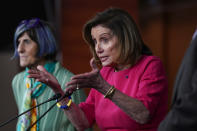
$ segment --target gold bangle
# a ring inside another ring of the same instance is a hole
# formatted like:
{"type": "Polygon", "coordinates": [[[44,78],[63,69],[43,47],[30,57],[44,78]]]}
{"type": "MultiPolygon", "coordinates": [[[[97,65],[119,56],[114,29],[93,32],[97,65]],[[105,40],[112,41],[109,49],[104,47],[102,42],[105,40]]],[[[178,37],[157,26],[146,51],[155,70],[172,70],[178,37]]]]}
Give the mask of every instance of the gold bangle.
{"type": "Polygon", "coordinates": [[[113,86],[110,87],[110,88],[104,96],[104,98],[108,98],[111,99],[114,94],[116,88],[113,86]]]}

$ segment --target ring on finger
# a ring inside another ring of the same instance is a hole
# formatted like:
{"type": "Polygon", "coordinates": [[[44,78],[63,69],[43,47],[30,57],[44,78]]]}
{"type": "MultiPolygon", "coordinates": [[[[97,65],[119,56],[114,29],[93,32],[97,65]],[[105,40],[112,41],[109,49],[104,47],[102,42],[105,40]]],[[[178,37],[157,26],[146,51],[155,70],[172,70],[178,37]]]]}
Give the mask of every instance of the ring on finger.
{"type": "Polygon", "coordinates": [[[76,90],[79,90],[78,83],[77,86],[76,90]]]}

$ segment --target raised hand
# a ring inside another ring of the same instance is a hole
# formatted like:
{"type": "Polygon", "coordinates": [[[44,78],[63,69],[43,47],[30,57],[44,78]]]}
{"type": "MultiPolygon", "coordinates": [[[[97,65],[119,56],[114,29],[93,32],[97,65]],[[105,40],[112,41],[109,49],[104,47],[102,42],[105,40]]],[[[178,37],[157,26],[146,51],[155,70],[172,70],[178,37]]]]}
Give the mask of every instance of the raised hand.
{"type": "Polygon", "coordinates": [[[90,61],[90,66],[92,67],[92,71],[90,72],[85,73],[76,75],[71,78],[71,81],[66,84],[66,86],[70,87],[66,90],[69,91],[69,93],[71,93],[76,90],[82,88],[93,88],[97,90],[99,90],[106,86],[106,85],[110,86],[102,77],[100,74],[99,69],[96,64],[95,60],[92,58],[90,61]]]}
{"type": "Polygon", "coordinates": [[[39,81],[46,84],[47,85],[51,87],[54,92],[56,92],[56,93],[61,91],[61,87],[57,79],[44,68],[43,66],[39,65],[37,66],[37,70],[35,69],[31,69],[27,72],[30,74],[26,77],[33,78],[37,81],[39,81]]]}

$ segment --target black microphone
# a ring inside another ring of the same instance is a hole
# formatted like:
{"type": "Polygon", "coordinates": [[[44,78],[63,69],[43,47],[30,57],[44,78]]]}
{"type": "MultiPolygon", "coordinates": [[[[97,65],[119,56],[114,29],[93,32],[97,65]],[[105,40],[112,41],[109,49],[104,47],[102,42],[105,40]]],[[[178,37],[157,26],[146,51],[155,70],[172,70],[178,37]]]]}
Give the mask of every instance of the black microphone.
{"type": "Polygon", "coordinates": [[[66,92],[58,101],[58,102],[67,97],[71,96],[73,92],[72,93],[66,92]]]}
{"type": "Polygon", "coordinates": [[[4,121],[1,125],[0,123],[0,127],[2,127],[14,120],[24,114],[30,111],[35,108],[40,106],[41,105],[54,100],[59,99],[62,95],[59,93],[52,96],[52,97],[45,101],[29,109],[18,115],[14,117],[13,117],[5,122],[4,121]]]}
{"type": "Polygon", "coordinates": [[[58,102],[62,100],[66,97],[68,97],[72,95],[72,93],[66,92],[60,99],[56,99],[57,101],[45,112],[31,125],[28,127],[26,131],[28,131],[40,120],[54,107],[58,102]]]}

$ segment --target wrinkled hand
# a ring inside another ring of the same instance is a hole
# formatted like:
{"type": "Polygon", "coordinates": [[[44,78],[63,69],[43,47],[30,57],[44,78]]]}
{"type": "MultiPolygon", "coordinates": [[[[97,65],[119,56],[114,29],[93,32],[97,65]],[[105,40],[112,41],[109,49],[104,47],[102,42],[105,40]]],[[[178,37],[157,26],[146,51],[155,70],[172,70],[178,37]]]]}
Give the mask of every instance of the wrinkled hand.
{"type": "Polygon", "coordinates": [[[52,90],[56,93],[60,91],[61,89],[61,87],[57,79],[44,68],[43,66],[39,65],[37,66],[37,70],[35,69],[31,69],[27,72],[30,74],[26,77],[33,78],[37,81],[44,83],[52,88],[52,90]]]}
{"type": "Polygon", "coordinates": [[[72,80],[65,85],[69,87],[69,89],[68,87],[66,92],[69,91],[67,92],[71,93],[76,90],[82,88],[93,88],[97,90],[101,89],[107,85],[111,86],[102,78],[102,76],[100,74],[99,69],[96,64],[95,60],[92,58],[90,61],[90,66],[92,67],[92,71],[90,72],[85,73],[73,76],[71,79],[72,80]]]}

